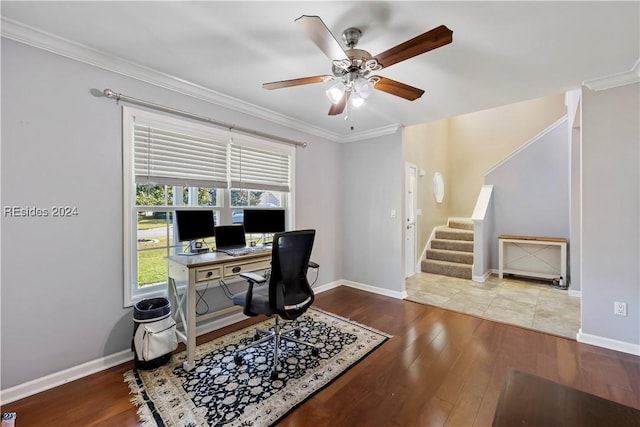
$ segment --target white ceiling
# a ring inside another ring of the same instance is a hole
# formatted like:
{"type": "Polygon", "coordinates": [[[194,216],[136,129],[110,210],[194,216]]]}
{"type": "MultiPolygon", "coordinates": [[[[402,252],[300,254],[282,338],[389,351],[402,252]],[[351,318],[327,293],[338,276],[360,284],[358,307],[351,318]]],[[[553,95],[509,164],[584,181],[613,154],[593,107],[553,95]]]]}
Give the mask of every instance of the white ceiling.
{"type": "Polygon", "coordinates": [[[114,69],[135,64],[177,79],[219,99],[286,123],[334,136],[338,140],[398,124],[411,125],[580,88],[582,82],[631,70],[640,57],[640,2],[480,2],[400,2],[305,2],[210,2],[20,2],[2,1],[3,35],[17,40],[34,29],[41,40],[44,32],[74,43],[74,51],[82,50],[108,58],[114,69]],[[363,35],[358,46],[374,55],[442,24],[453,30],[453,43],[381,70],[378,74],[426,90],[422,98],[412,102],[377,91],[346,122],[342,116],[328,116],[329,102],[324,93],[330,82],[268,91],[260,86],[266,82],[331,73],[331,62],[304,34],[293,21],[301,15],[319,15],[339,41],[343,29],[354,26],[362,29],[363,35]]]}

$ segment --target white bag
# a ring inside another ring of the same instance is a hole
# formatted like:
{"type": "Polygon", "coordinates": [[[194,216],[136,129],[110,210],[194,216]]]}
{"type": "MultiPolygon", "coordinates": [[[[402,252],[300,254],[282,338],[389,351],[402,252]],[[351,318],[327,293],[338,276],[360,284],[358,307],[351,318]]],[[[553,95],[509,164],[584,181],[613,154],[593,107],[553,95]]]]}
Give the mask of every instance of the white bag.
{"type": "Polygon", "coordinates": [[[169,314],[167,317],[147,323],[141,323],[137,329],[134,338],[134,346],[138,360],[149,361],[165,355],[172,352],[177,348],[178,344],[176,333],[176,324],[173,318],[169,314]]]}

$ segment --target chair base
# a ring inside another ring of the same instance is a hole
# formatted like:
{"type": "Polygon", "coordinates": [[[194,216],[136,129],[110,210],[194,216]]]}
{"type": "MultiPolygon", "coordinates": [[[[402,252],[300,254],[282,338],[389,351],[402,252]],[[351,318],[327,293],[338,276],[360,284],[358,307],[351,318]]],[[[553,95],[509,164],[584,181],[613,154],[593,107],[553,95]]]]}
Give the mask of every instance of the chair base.
{"type": "Polygon", "coordinates": [[[243,358],[240,353],[250,348],[255,347],[269,341],[274,340],[274,347],[273,351],[274,361],[270,376],[272,380],[278,379],[278,358],[280,343],[283,340],[294,342],[311,348],[312,355],[319,356],[319,349],[316,345],[303,341],[299,339],[300,331],[299,327],[283,330],[279,321],[279,316],[275,315],[275,323],[272,330],[257,329],[255,337],[256,340],[249,344],[240,348],[234,352],[234,362],[238,365],[242,364],[243,358]],[[288,335],[294,332],[295,337],[288,335]]]}

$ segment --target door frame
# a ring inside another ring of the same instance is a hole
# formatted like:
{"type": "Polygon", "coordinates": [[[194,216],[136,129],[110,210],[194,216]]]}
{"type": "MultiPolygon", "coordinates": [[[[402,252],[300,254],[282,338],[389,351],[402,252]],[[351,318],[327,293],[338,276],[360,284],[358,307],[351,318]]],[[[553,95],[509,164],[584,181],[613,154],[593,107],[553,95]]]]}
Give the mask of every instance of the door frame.
{"type": "Polygon", "coordinates": [[[418,268],[417,249],[418,227],[417,215],[418,211],[418,170],[417,165],[409,162],[405,162],[405,180],[404,197],[405,203],[403,227],[405,262],[405,278],[412,276],[417,272],[418,268]]]}

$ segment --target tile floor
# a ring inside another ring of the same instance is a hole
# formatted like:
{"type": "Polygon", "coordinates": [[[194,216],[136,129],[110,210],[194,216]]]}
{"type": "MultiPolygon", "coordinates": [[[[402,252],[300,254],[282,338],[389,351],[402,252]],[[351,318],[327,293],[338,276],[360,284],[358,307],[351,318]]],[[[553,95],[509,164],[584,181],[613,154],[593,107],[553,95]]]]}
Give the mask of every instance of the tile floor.
{"type": "Polygon", "coordinates": [[[575,340],[580,324],[580,298],[568,296],[568,291],[556,289],[547,281],[511,277],[502,279],[492,274],[484,283],[421,272],[406,280],[407,299],[477,316],[488,319],[538,330],[570,338],[575,340]]]}

